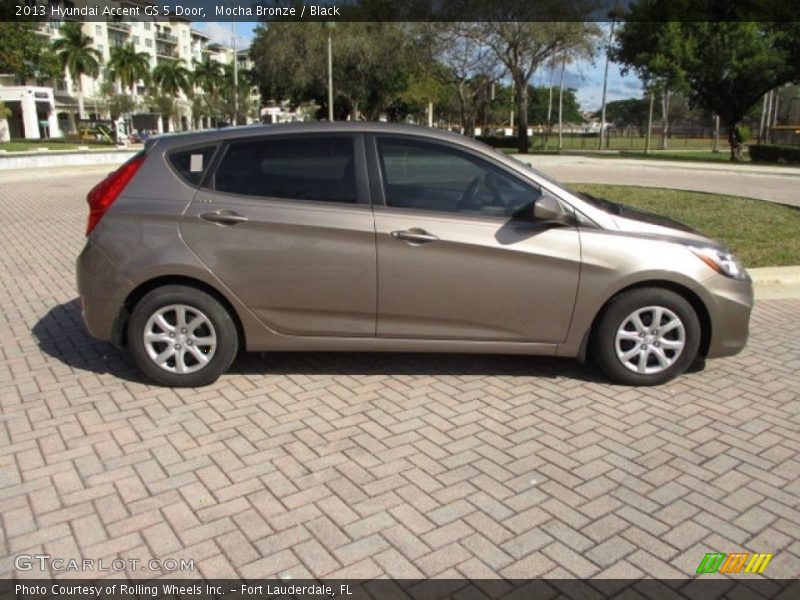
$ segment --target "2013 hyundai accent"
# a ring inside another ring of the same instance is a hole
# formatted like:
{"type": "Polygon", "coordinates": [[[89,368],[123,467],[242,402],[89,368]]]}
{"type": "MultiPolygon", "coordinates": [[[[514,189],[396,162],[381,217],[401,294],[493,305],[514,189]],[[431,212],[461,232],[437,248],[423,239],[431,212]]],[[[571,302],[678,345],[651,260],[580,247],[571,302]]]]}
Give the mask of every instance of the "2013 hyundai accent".
{"type": "Polygon", "coordinates": [[[428,128],[371,123],[314,124],[235,128],[157,138],[89,192],[88,240],[77,262],[77,278],[86,326],[94,337],[128,346],[137,365],[152,381],[169,386],[200,386],[213,382],[228,369],[239,351],[391,351],[503,353],[591,358],[612,382],[630,385],[659,385],[686,371],[696,360],[734,355],[745,346],[754,294],[749,276],[726,247],[696,231],[658,215],[575,192],[514,159],[467,138],[428,128]]]}

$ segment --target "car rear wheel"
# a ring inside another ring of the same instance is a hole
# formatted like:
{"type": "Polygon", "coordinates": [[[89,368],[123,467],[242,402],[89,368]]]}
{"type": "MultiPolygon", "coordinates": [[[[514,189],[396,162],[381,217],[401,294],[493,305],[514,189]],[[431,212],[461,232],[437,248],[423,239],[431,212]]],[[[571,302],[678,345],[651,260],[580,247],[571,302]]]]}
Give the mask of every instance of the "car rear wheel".
{"type": "Polygon", "coordinates": [[[212,383],[229,368],[235,357],[238,349],[238,333],[231,316],[222,304],[206,292],[186,286],[171,285],[155,289],[144,296],[135,306],[128,324],[127,337],[131,352],[137,365],[148,378],[162,385],[174,387],[197,387],[212,383]]]}
{"type": "Polygon", "coordinates": [[[657,385],[670,380],[686,371],[695,360],[700,343],[701,326],[695,310],[687,300],[678,294],[669,290],[657,288],[640,288],[621,293],[609,302],[601,316],[593,338],[592,354],[598,365],[608,378],[614,382],[626,385],[657,385]]]}

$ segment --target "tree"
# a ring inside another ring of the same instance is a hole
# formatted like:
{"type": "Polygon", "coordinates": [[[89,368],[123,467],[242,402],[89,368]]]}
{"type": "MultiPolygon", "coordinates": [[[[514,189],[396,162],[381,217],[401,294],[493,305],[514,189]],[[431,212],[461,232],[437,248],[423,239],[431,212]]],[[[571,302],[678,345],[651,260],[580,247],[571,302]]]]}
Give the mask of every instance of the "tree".
{"type": "Polygon", "coordinates": [[[611,56],[626,69],[635,69],[648,86],[658,79],[670,81],[685,89],[692,104],[719,115],[726,128],[731,148],[731,160],[739,160],[741,146],[737,129],[743,117],[768,91],[784,83],[800,79],[800,24],[787,20],[766,21],[774,14],[763,11],[749,16],[764,21],[742,20],[748,16],[725,4],[706,0],[696,0],[691,21],[669,0],[641,0],[631,7],[621,28],[611,56]]]}
{"type": "MultiPolygon", "coordinates": [[[[335,100],[335,112],[339,118],[349,115],[352,120],[363,115],[376,120],[407,86],[411,63],[409,59],[408,38],[403,25],[391,22],[361,23],[339,22],[333,33],[333,77],[335,100]]],[[[258,27],[251,49],[251,57],[254,63],[254,78],[264,98],[279,101],[289,98],[294,106],[313,100],[320,106],[327,107],[327,31],[318,23],[273,22],[258,27]]]]}
{"type": "Polygon", "coordinates": [[[217,94],[224,85],[224,74],[220,63],[206,56],[202,62],[195,62],[192,74],[192,84],[200,89],[201,93],[192,104],[192,112],[195,117],[201,113],[210,118],[216,119],[221,111],[220,104],[217,100],[217,94]],[[203,111],[195,110],[203,106],[203,111]]]}
{"type": "Polygon", "coordinates": [[[180,115],[178,110],[179,104],[178,98],[182,92],[189,97],[192,91],[192,87],[190,82],[191,74],[182,64],[179,60],[174,61],[170,60],[157,65],[152,74],[153,81],[158,87],[161,94],[174,100],[168,107],[168,112],[161,114],[167,114],[168,119],[167,128],[170,131],[174,129],[174,120],[180,115]]]}
{"type": "Polygon", "coordinates": [[[505,67],[515,86],[518,119],[517,128],[517,145],[520,152],[528,152],[528,83],[538,68],[548,60],[565,51],[590,55],[593,51],[593,41],[599,34],[599,29],[594,23],[572,22],[512,22],[487,23],[482,28],[485,41],[505,67]]]}
{"type": "Polygon", "coordinates": [[[477,116],[477,105],[480,98],[486,96],[487,89],[500,75],[497,58],[486,43],[479,24],[474,23],[442,22],[434,22],[418,25],[415,32],[415,51],[418,67],[429,76],[455,90],[459,106],[461,128],[465,135],[473,135],[477,116]]]}
{"type": "Polygon", "coordinates": [[[93,78],[98,77],[102,54],[93,47],[93,38],[84,34],[80,22],[67,22],[59,29],[60,37],[53,41],[53,47],[61,62],[62,68],[69,73],[76,86],[78,95],[78,112],[80,120],[85,118],[85,110],[82,83],[82,76],[86,75],[93,78]]]}
{"type": "MultiPolygon", "coordinates": [[[[39,24],[30,22],[8,22],[0,21],[0,73],[13,75],[18,82],[24,84],[27,80],[32,78],[52,75],[51,69],[47,68],[48,62],[42,65],[41,59],[49,54],[49,49],[45,37],[37,33],[39,24]]],[[[52,60],[48,63],[52,67],[52,60]]]]}
{"type": "Polygon", "coordinates": [[[117,93],[115,85],[110,79],[105,79],[100,87],[100,97],[104,100],[106,108],[113,120],[117,120],[121,116],[129,114],[134,111],[136,107],[136,103],[130,95],[121,93],[117,93]]]}
{"type": "Polygon", "coordinates": [[[141,52],[137,52],[132,44],[129,43],[124,45],[112,48],[110,54],[110,60],[108,64],[109,73],[112,79],[119,81],[123,89],[127,91],[132,95],[135,95],[135,85],[140,80],[148,82],[150,78],[150,57],[147,53],[141,52]]]}
{"type": "Polygon", "coordinates": [[[616,128],[620,130],[630,127],[634,127],[641,133],[647,125],[648,115],[648,106],[649,100],[645,99],[640,99],[632,98],[628,99],[608,102],[606,107],[607,119],[609,123],[613,123],[616,128]]]}

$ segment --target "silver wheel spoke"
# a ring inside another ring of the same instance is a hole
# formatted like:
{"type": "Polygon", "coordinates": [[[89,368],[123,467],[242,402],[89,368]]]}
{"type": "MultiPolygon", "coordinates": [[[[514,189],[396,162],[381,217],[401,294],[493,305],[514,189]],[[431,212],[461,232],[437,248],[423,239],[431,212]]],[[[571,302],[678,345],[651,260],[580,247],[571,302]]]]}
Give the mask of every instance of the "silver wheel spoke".
{"type": "Polygon", "coordinates": [[[663,308],[657,307],[653,312],[653,316],[651,326],[654,329],[659,329],[662,318],[663,318],[664,310],[663,308]]]}
{"type": "Polygon", "coordinates": [[[675,349],[675,350],[683,348],[684,344],[682,341],[674,340],[667,340],[661,339],[660,344],[663,348],[670,349],[675,349]]]}
{"type": "Polygon", "coordinates": [[[185,356],[186,350],[183,346],[177,351],[176,364],[176,371],[181,374],[184,374],[186,371],[185,356]]]}
{"type": "Polygon", "coordinates": [[[667,368],[672,362],[665,354],[662,349],[657,347],[658,348],[652,348],[651,353],[656,356],[659,363],[663,368],[667,368]]]}
{"type": "Polygon", "coordinates": [[[631,340],[638,341],[640,338],[640,333],[635,331],[631,331],[620,329],[617,334],[618,339],[627,340],[631,340]]]}
{"type": "Polygon", "coordinates": [[[189,374],[204,368],[214,357],[217,347],[217,336],[213,323],[203,312],[189,305],[175,304],[162,307],[153,313],[147,321],[142,336],[146,352],[152,361],[162,369],[170,373],[189,374]],[[200,336],[195,336],[194,332],[199,330],[204,333],[200,336]],[[169,320],[174,320],[175,325],[170,324],[169,320]]]}
{"type": "Polygon", "coordinates": [[[164,314],[159,313],[156,317],[156,324],[165,332],[169,332],[174,331],[175,328],[167,322],[163,315],[164,314]]]}
{"type": "Polygon", "coordinates": [[[676,328],[681,326],[681,322],[677,320],[672,320],[659,329],[662,336],[676,328]]]}
{"type": "Polygon", "coordinates": [[[145,333],[144,340],[148,343],[170,343],[171,339],[168,333],[159,332],[161,333],[145,333]]]}
{"type": "Polygon", "coordinates": [[[169,359],[175,355],[176,351],[174,347],[170,346],[162,352],[154,357],[154,361],[160,366],[165,367],[166,363],[169,359]]]}
{"type": "Polygon", "coordinates": [[[215,344],[216,340],[215,336],[210,336],[196,337],[192,336],[190,339],[193,341],[194,345],[203,347],[215,344]]]}
{"type": "Polygon", "coordinates": [[[649,354],[649,350],[639,350],[638,354],[639,358],[638,362],[637,369],[639,373],[646,373],[647,367],[647,363],[649,354]]]}
{"type": "Polygon", "coordinates": [[[648,330],[641,320],[639,312],[637,312],[629,317],[635,326],[637,331],[641,333],[646,333],[648,330]]]}
{"type": "Polygon", "coordinates": [[[188,346],[187,348],[190,353],[197,359],[199,363],[204,364],[208,363],[208,356],[201,351],[195,346],[188,346]]]}
{"type": "Polygon", "coordinates": [[[624,362],[630,360],[640,352],[640,347],[636,346],[618,356],[624,362]]]}

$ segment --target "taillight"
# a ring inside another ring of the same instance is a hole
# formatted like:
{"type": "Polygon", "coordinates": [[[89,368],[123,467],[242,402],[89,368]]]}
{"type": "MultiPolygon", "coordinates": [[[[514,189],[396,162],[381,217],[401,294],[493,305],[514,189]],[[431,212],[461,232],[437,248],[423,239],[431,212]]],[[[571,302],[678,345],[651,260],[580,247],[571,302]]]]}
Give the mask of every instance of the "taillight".
{"type": "Polygon", "coordinates": [[[86,233],[87,237],[108,209],[121,193],[147,158],[142,154],[134,157],[125,163],[118,169],[110,174],[90,191],[87,196],[87,200],[90,209],[86,233]]]}

